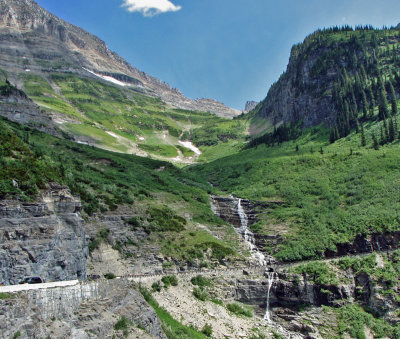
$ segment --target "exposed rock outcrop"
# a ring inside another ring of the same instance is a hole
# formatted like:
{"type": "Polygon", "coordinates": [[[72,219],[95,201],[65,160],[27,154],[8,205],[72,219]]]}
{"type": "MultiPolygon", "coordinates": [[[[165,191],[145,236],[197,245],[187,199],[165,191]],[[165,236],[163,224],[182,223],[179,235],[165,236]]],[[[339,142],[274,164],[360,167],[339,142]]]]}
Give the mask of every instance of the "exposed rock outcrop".
{"type": "MultiPolygon", "coordinates": [[[[212,207],[215,214],[221,218],[221,219],[237,228],[241,227],[241,221],[237,206],[238,204],[238,199],[233,197],[226,197],[212,196],[212,207]]],[[[248,226],[250,226],[257,222],[257,217],[254,211],[255,205],[250,202],[250,201],[245,199],[241,199],[241,205],[248,218],[248,226]]]]}
{"type": "Polygon", "coordinates": [[[400,238],[400,231],[394,231],[396,232],[378,233],[367,236],[358,235],[352,243],[336,244],[337,249],[336,251],[328,250],[325,253],[325,257],[329,258],[350,255],[366,253],[371,253],[375,251],[384,251],[393,250],[399,248],[400,238]]]}
{"type": "Polygon", "coordinates": [[[0,95],[0,115],[11,121],[26,125],[39,130],[43,132],[57,136],[60,136],[60,132],[56,127],[50,116],[42,112],[39,106],[36,105],[33,101],[28,98],[24,92],[15,88],[5,95],[0,95]]]}
{"type": "Polygon", "coordinates": [[[88,332],[99,338],[111,338],[115,332],[114,327],[118,320],[124,317],[130,321],[126,329],[129,333],[134,332],[139,338],[166,338],[156,313],[145,301],[141,295],[127,279],[117,279],[115,280],[92,282],[68,287],[34,290],[22,292],[8,300],[0,300],[0,332],[2,336],[10,338],[19,331],[22,338],[43,338],[48,336],[60,338],[89,338],[88,332]],[[137,326],[142,327],[145,331],[138,330],[137,326]]]}
{"type": "MultiPolygon", "coordinates": [[[[270,305],[277,306],[298,306],[304,304],[316,306],[326,305],[329,306],[336,306],[341,304],[346,300],[352,297],[355,290],[355,286],[351,286],[317,285],[307,280],[307,276],[295,281],[289,280],[287,276],[280,274],[278,278],[273,283],[270,294],[270,305]]],[[[256,305],[265,305],[267,293],[268,285],[265,280],[250,280],[238,280],[235,287],[235,299],[241,302],[256,305]]]]}
{"type": "Polygon", "coordinates": [[[39,276],[47,281],[56,280],[86,279],[86,259],[88,255],[88,238],[85,233],[84,224],[79,212],[81,207],[80,201],[72,196],[67,188],[61,186],[53,185],[43,196],[42,201],[37,203],[23,203],[16,201],[0,201],[0,281],[4,284],[17,284],[24,276],[39,276]]]}
{"type": "Polygon", "coordinates": [[[82,76],[95,77],[95,74],[110,76],[117,80],[122,81],[134,89],[152,96],[155,96],[178,108],[205,111],[231,118],[240,114],[240,111],[228,107],[214,100],[205,99],[193,100],[187,98],[178,90],[172,88],[167,84],[133,67],[116,53],[112,52],[102,40],[80,28],[70,24],[50,13],[41,7],[33,0],[3,0],[0,4],[0,68],[6,69],[10,78],[15,83],[21,80],[20,74],[28,71],[34,73],[60,72],[67,73],[72,72],[82,76]]]}
{"type": "Polygon", "coordinates": [[[251,111],[256,108],[256,107],[258,104],[258,102],[254,101],[247,101],[245,105],[244,113],[247,113],[251,111]]]}
{"type": "Polygon", "coordinates": [[[325,75],[319,74],[316,76],[312,74],[311,70],[315,62],[322,52],[319,48],[305,58],[304,53],[300,46],[297,45],[293,47],[288,65],[286,71],[274,85],[270,89],[258,113],[259,117],[269,119],[272,124],[295,122],[302,120],[304,128],[322,123],[329,124],[335,121],[336,117],[336,111],[333,103],[331,94],[327,92],[323,95],[316,93],[316,89],[325,88],[325,83],[331,83],[338,78],[339,74],[338,69],[330,69],[325,75]]]}

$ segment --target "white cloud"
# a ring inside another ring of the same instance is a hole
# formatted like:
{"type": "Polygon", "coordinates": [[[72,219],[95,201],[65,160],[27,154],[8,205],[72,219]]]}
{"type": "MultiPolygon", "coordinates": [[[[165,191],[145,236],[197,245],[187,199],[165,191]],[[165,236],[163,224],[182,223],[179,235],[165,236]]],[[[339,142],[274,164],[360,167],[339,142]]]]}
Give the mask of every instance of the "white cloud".
{"type": "Polygon", "coordinates": [[[123,7],[126,7],[129,12],[140,12],[147,17],[151,17],[163,13],[172,11],[173,12],[179,11],[183,7],[174,5],[173,3],[168,0],[123,0],[123,7]]]}

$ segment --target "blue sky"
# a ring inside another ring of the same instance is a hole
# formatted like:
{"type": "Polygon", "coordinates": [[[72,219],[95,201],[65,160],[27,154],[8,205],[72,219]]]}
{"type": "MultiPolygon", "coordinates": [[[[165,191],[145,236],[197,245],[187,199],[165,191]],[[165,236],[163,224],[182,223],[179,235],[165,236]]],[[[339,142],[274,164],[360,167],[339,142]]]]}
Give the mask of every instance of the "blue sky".
{"type": "Polygon", "coordinates": [[[207,97],[219,100],[234,108],[243,109],[246,100],[261,100],[265,97],[270,86],[286,68],[290,51],[292,45],[303,40],[305,36],[319,28],[335,25],[371,24],[377,27],[396,25],[400,22],[400,0],[212,0],[35,0],[42,6],[63,19],[81,27],[96,35],[106,42],[110,48],[128,61],[135,67],[168,83],[173,87],[177,87],[187,96],[191,98],[207,97]],[[130,7],[122,5],[126,1],[130,1],[130,7]],[[146,3],[155,6],[146,10],[146,3]]]}

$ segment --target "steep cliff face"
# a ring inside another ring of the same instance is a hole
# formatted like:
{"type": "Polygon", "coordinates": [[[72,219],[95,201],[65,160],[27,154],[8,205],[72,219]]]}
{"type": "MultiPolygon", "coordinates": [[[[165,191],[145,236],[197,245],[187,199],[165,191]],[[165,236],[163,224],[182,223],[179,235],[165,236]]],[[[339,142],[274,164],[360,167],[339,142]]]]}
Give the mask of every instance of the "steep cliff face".
{"type": "Polygon", "coordinates": [[[258,102],[254,101],[247,101],[245,105],[245,107],[244,112],[247,113],[254,109],[255,109],[258,104],[258,102]]]}
{"type": "Polygon", "coordinates": [[[60,338],[89,338],[93,336],[100,338],[110,338],[115,334],[119,333],[113,326],[123,317],[129,320],[126,330],[129,334],[129,338],[166,338],[159,319],[156,313],[145,301],[141,295],[130,282],[125,279],[86,283],[68,287],[36,290],[21,292],[8,300],[0,300],[0,333],[5,337],[12,337],[15,333],[20,332],[22,338],[41,338],[49,336],[60,338]]]}
{"type": "MultiPolygon", "coordinates": [[[[293,46],[287,68],[276,83],[272,85],[256,117],[268,119],[274,125],[302,121],[302,127],[308,127],[323,123],[326,126],[339,125],[344,122],[338,121],[338,114],[347,114],[344,120],[350,120],[350,127],[355,127],[355,122],[363,110],[372,110],[382,89],[388,88],[391,81],[396,92],[399,92],[398,76],[397,72],[399,51],[397,45],[399,40],[397,28],[378,30],[371,27],[359,27],[355,30],[349,27],[318,30],[306,38],[303,43],[293,46]],[[382,85],[382,75],[384,80],[382,85]]],[[[364,120],[368,118],[366,112],[364,120]]]]}
{"type": "Polygon", "coordinates": [[[71,196],[69,190],[64,187],[54,186],[44,195],[41,202],[35,203],[23,203],[16,201],[8,201],[4,200],[0,202],[0,281],[4,284],[16,284],[26,276],[39,276],[47,281],[56,280],[86,279],[86,261],[88,254],[88,238],[85,232],[83,220],[80,216],[80,201],[71,196]]]}
{"type": "Polygon", "coordinates": [[[133,67],[117,54],[111,51],[103,41],[80,28],[70,24],[49,13],[32,0],[3,0],[0,4],[0,68],[7,70],[10,78],[16,84],[19,80],[18,75],[25,72],[41,73],[54,72],[73,72],[77,74],[91,77],[102,76],[108,76],[144,93],[158,97],[178,108],[206,111],[222,116],[232,117],[241,113],[236,110],[232,109],[219,102],[206,100],[192,100],[187,98],[176,89],[172,88],[167,84],[133,67]]]}
{"type": "Polygon", "coordinates": [[[305,127],[311,126],[321,123],[329,124],[335,121],[336,117],[336,113],[335,108],[332,102],[332,94],[328,91],[323,91],[323,89],[328,89],[338,77],[338,69],[332,68],[325,75],[317,74],[319,75],[312,74],[311,70],[317,59],[323,52],[324,48],[318,49],[314,51],[305,57],[300,46],[295,46],[292,50],[289,62],[285,73],[280,78],[271,88],[258,114],[259,117],[268,118],[274,126],[280,123],[296,122],[302,118],[305,127]]]}

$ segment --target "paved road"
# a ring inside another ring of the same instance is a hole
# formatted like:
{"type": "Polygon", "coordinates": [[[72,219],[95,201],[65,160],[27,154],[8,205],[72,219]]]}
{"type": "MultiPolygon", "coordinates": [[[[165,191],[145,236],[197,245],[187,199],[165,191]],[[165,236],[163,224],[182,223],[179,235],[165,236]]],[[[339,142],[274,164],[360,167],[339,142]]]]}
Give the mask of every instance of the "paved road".
{"type": "Polygon", "coordinates": [[[73,286],[79,284],[79,280],[72,280],[70,281],[63,281],[46,283],[36,284],[24,284],[18,285],[0,286],[0,293],[9,293],[23,291],[31,290],[44,289],[56,287],[62,287],[73,286]]]}

